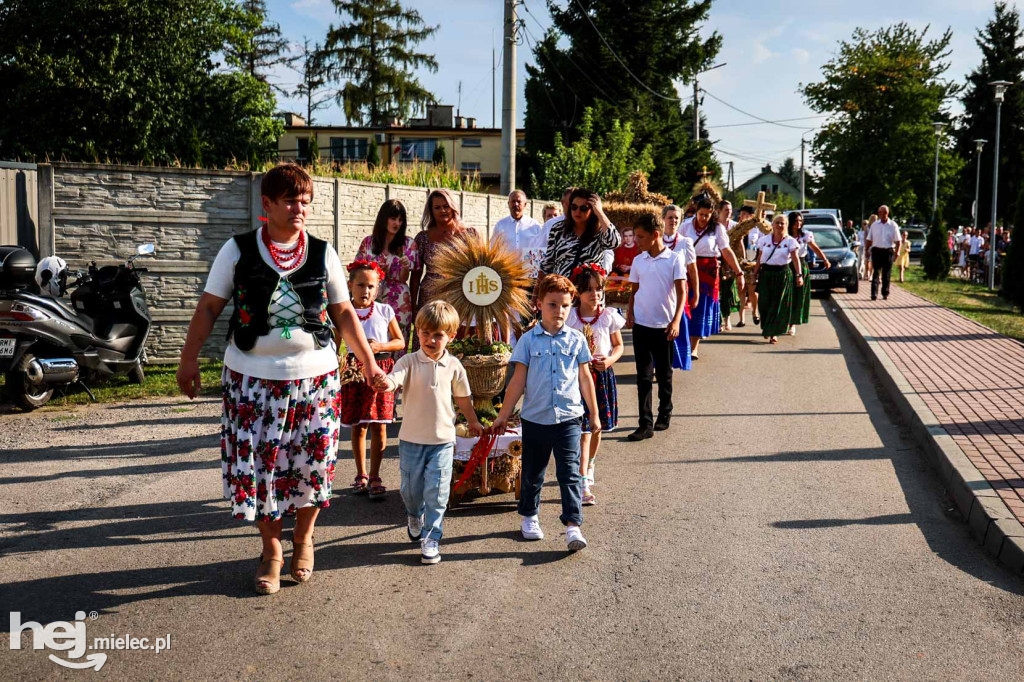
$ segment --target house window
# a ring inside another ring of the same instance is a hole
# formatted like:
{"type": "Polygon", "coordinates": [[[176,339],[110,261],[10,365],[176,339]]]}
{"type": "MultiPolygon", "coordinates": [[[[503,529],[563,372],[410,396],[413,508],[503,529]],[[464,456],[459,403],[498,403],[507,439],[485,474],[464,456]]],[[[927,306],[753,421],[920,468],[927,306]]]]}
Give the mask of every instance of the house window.
{"type": "Polygon", "coordinates": [[[342,161],[365,160],[368,148],[368,140],[365,138],[331,137],[330,142],[330,146],[331,160],[338,161],[342,161]]]}
{"type": "Polygon", "coordinates": [[[463,147],[482,147],[482,142],[481,138],[477,137],[466,137],[462,138],[461,145],[463,147]]]}
{"type": "Polygon", "coordinates": [[[776,196],[779,192],[779,185],[777,184],[773,184],[772,187],[772,194],[776,194],[776,196]]]}
{"type": "Polygon", "coordinates": [[[297,161],[305,161],[309,159],[310,151],[309,137],[301,137],[297,139],[297,161]]]}
{"type": "Polygon", "coordinates": [[[481,162],[465,162],[465,161],[461,163],[461,172],[479,172],[481,169],[481,162]]]}
{"type": "Polygon", "coordinates": [[[760,191],[767,193],[768,193],[768,185],[763,183],[762,183],[760,187],[760,191]]]}
{"type": "Polygon", "coordinates": [[[518,137],[516,143],[517,147],[525,147],[525,137],[518,137]]]}
{"type": "Polygon", "coordinates": [[[437,140],[433,138],[426,139],[406,138],[401,138],[399,143],[401,148],[400,155],[400,161],[430,161],[432,158],[437,145],[437,140]]]}

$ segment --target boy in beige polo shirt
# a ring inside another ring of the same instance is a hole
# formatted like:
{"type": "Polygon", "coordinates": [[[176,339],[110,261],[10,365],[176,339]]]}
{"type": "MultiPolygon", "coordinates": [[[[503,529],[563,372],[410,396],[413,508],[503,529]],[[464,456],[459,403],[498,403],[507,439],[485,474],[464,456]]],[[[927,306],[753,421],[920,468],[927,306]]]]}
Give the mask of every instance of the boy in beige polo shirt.
{"type": "Polygon", "coordinates": [[[407,529],[410,540],[421,543],[421,563],[436,564],[441,560],[438,544],[442,536],[443,519],[450,491],[456,435],[453,399],[467,419],[470,433],[475,436],[482,435],[482,428],[475,414],[467,375],[459,360],[445,350],[457,331],[460,317],[449,303],[435,301],[421,308],[414,320],[421,350],[401,357],[388,377],[379,377],[375,387],[379,391],[394,391],[402,387],[403,419],[399,434],[401,494],[407,510],[407,529]]]}

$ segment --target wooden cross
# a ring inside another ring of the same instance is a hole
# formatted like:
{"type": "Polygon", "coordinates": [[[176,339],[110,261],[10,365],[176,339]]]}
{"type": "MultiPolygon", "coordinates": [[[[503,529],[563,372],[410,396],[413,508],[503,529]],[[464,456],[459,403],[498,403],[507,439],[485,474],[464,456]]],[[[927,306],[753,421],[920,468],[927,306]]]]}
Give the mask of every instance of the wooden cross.
{"type": "Polygon", "coordinates": [[[763,191],[758,192],[756,200],[745,200],[743,205],[753,207],[754,209],[754,218],[760,223],[765,221],[764,214],[766,210],[770,210],[774,211],[776,208],[776,204],[765,201],[766,193],[763,191]]]}

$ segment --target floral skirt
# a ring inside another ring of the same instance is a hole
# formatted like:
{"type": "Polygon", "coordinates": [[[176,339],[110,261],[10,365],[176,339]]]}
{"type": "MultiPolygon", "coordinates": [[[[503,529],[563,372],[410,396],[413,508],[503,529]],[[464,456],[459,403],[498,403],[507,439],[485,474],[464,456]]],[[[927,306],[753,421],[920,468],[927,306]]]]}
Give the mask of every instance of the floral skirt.
{"type": "Polygon", "coordinates": [[[809,276],[809,269],[806,259],[801,259],[802,274],[804,279],[804,286],[795,286],[795,281],[791,301],[791,307],[790,325],[800,325],[809,323],[811,300],[811,288],[809,276]]]}
{"type": "MultiPolygon", "coordinates": [[[[390,423],[394,421],[395,392],[376,392],[363,380],[348,383],[343,385],[340,390],[341,408],[341,426],[348,427],[359,424],[382,423],[390,423]]],[[[376,363],[386,373],[390,373],[394,366],[395,361],[391,358],[383,358],[376,363]]]]}
{"type": "Polygon", "coordinates": [[[225,367],[222,375],[223,403],[221,448],[224,496],[231,501],[233,516],[237,519],[251,521],[273,521],[307,506],[328,507],[335,473],[335,463],[340,434],[339,412],[340,406],[338,370],[316,377],[294,380],[267,380],[241,374],[225,367]]]}
{"type": "MultiPolygon", "coordinates": [[[[603,371],[590,372],[594,379],[597,405],[599,411],[603,432],[612,431],[617,425],[618,412],[617,397],[617,384],[613,369],[609,368],[603,371]]],[[[589,410],[584,403],[584,412],[581,429],[582,433],[590,433],[589,410]]]]}

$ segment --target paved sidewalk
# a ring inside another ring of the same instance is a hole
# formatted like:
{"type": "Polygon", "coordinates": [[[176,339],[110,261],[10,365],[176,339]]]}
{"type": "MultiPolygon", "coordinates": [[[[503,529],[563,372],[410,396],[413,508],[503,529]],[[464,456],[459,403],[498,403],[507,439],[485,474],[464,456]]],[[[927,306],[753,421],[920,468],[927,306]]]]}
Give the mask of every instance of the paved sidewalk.
{"type": "Polygon", "coordinates": [[[902,374],[911,388],[932,412],[938,425],[948,433],[1018,520],[1024,524],[1024,345],[949,310],[903,290],[894,284],[888,300],[871,301],[867,286],[862,286],[860,294],[834,294],[833,298],[842,309],[854,316],[902,374]]]}

